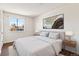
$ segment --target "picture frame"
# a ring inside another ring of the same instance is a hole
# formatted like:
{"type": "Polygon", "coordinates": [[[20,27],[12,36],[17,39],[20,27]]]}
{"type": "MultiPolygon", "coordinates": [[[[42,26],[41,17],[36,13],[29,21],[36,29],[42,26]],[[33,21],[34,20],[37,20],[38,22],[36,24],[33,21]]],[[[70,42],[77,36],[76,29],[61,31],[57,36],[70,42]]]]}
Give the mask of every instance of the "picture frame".
{"type": "Polygon", "coordinates": [[[45,18],[43,18],[43,29],[64,29],[64,14],[59,14],[57,15],[45,18]]]}

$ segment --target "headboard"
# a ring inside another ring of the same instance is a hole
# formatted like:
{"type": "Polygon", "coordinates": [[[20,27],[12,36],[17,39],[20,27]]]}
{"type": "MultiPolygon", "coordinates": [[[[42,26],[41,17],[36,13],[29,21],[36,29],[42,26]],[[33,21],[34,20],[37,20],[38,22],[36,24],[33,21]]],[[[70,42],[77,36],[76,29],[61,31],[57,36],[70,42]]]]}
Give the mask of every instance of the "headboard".
{"type": "Polygon", "coordinates": [[[60,39],[64,40],[65,38],[65,32],[62,30],[55,30],[49,31],[51,30],[45,31],[47,30],[43,30],[39,32],[49,32],[47,33],[54,32],[58,32],[59,34],[60,39]]]}

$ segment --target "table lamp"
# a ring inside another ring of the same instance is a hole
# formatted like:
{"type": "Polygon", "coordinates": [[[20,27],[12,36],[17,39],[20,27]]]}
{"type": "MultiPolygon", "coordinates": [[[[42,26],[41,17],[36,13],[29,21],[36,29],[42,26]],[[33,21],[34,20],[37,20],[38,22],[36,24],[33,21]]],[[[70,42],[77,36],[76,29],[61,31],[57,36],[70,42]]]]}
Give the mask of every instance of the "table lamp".
{"type": "Polygon", "coordinates": [[[66,31],[65,34],[66,39],[71,39],[71,38],[73,34],[73,32],[71,31],[66,31]]]}

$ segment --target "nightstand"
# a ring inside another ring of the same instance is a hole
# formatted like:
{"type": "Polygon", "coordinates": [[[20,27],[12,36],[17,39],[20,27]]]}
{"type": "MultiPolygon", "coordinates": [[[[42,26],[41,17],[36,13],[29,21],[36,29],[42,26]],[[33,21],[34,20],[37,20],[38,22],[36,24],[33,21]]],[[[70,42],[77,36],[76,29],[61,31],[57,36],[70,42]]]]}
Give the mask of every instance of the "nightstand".
{"type": "Polygon", "coordinates": [[[66,40],[66,38],[63,42],[64,45],[70,47],[76,48],[76,41],[70,40],[66,40]]]}
{"type": "Polygon", "coordinates": [[[66,47],[68,47],[72,49],[73,48],[75,48],[75,52],[76,53],[72,54],[74,52],[69,51],[69,52],[71,55],[76,55],[77,50],[76,45],[76,41],[64,39],[66,40],[63,41],[64,51],[66,47]],[[70,53],[70,52],[71,52],[71,53],[70,53]]]}

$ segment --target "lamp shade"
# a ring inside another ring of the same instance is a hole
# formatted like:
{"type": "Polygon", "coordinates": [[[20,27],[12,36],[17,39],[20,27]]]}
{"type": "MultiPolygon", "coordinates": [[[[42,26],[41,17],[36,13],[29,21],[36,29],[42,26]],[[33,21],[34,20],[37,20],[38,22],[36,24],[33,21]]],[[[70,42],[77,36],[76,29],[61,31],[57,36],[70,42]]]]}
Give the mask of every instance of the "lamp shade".
{"type": "Polygon", "coordinates": [[[70,36],[74,35],[73,34],[73,32],[71,31],[67,31],[66,30],[65,35],[70,36]]]}

